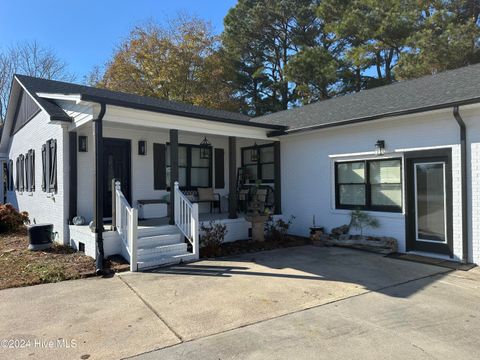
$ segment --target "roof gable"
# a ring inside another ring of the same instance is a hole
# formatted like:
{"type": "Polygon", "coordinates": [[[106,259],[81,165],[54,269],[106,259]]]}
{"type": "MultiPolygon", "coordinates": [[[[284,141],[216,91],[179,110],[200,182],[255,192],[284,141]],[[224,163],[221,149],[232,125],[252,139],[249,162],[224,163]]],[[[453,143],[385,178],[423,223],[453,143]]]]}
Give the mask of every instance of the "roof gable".
{"type": "Polygon", "coordinates": [[[17,132],[35,116],[41,109],[34,100],[29,94],[22,90],[18,99],[17,106],[13,120],[13,125],[11,129],[11,134],[15,134],[17,132]]]}

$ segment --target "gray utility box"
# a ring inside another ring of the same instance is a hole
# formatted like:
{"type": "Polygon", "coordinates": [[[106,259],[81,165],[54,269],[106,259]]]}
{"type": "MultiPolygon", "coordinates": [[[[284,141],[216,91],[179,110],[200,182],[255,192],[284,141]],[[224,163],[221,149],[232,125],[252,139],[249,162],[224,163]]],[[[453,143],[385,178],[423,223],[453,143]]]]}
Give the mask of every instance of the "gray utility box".
{"type": "Polygon", "coordinates": [[[52,247],[53,231],[53,224],[35,224],[28,227],[29,243],[28,250],[43,250],[52,247]]]}

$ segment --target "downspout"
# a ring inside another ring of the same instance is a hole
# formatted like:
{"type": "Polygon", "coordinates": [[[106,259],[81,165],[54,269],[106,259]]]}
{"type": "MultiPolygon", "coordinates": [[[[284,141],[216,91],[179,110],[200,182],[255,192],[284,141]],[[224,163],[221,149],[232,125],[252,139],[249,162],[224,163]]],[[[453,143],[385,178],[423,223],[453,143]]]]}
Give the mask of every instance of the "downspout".
{"type": "Polygon", "coordinates": [[[100,103],[100,111],[96,119],[93,120],[93,132],[94,166],[94,171],[93,175],[94,185],[93,197],[94,203],[94,228],[96,248],[96,271],[97,275],[101,275],[103,273],[104,265],[104,257],[103,234],[104,227],[103,224],[103,203],[104,199],[103,188],[104,178],[103,163],[103,125],[102,121],[106,111],[106,107],[105,103],[100,103]]]}
{"type": "Polygon", "coordinates": [[[461,161],[461,180],[462,214],[462,263],[468,263],[469,256],[468,251],[468,197],[467,190],[468,192],[467,181],[467,154],[466,131],[466,126],[459,112],[459,107],[455,106],[453,109],[453,115],[459,126],[460,130],[461,161]]]}

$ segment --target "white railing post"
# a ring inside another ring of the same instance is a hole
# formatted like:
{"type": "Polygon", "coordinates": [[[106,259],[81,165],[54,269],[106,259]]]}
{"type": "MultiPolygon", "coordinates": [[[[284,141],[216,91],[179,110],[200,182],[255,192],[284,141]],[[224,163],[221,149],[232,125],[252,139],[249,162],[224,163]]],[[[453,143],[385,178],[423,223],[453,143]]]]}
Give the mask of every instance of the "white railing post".
{"type": "Polygon", "coordinates": [[[199,224],[198,218],[199,220],[198,211],[198,205],[196,202],[192,207],[192,212],[190,220],[191,222],[190,226],[191,226],[192,247],[192,251],[195,256],[196,259],[199,259],[199,224]]]}
{"type": "Polygon", "coordinates": [[[138,210],[132,207],[130,215],[131,218],[129,230],[129,237],[130,259],[130,270],[133,272],[137,271],[138,267],[137,260],[137,236],[138,214],[138,210]]]}
{"type": "Polygon", "coordinates": [[[174,214],[171,215],[174,216],[174,222],[176,225],[180,218],[180,202],[179,189],[179,185],[178,181],[175,181],[174,186],[174,214]]]}

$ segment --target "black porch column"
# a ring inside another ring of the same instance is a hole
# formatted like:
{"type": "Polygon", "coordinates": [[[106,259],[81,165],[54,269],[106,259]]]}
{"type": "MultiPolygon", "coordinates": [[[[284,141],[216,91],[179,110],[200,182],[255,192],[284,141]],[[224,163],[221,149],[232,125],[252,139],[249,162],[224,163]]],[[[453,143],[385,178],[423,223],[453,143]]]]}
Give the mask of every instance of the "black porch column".
{"type": "Polygon", "coordinates": [[[169,222],[171,225],[175,225],[175,219],[174,188],[174,184],[176,180],[177,182],[179,178],[178,161],[178,130],[172,129],[170,131],[170,218],[169,222]]]}
{"type": "Polygon", "coordinates": [[[282,214],[281,203],[281,162],[280,145],[280,141],[276,141],[274,144],[274,202],[275,200],[274,207],[274,214],[282,214]]]}
{"type": "Polygon", "coordinates": [[[103,271],[104,252],[103,243],[103,216],[104,194],[103,148],[103,127],[102,120],[105,113],[105,104],[101,104],[101,109],[97,118],[93,120],[93,144],[94,166],[93,170],[94,184],[93,194],[94,214],[93,212],[94,229],[96,244],[96,269],[97,275],[103,271]]]}
{"type": "Polygon", "coordinates": [[[77,182],[77,132],[70,132],[69,135],[69,213],[68,222],[72,223],[73,218],[77,215],[77,193],[78,189],[77,182]]]}
{"type": "Polygon", "coordinates": [[[236,184],[237,180],[236,175],[237,170],[236,161],[236,137],[229,137],[229,198],[228,196],[229,202],[229,218],[233,219],[237,218],[237,193],[236,184]]]}

